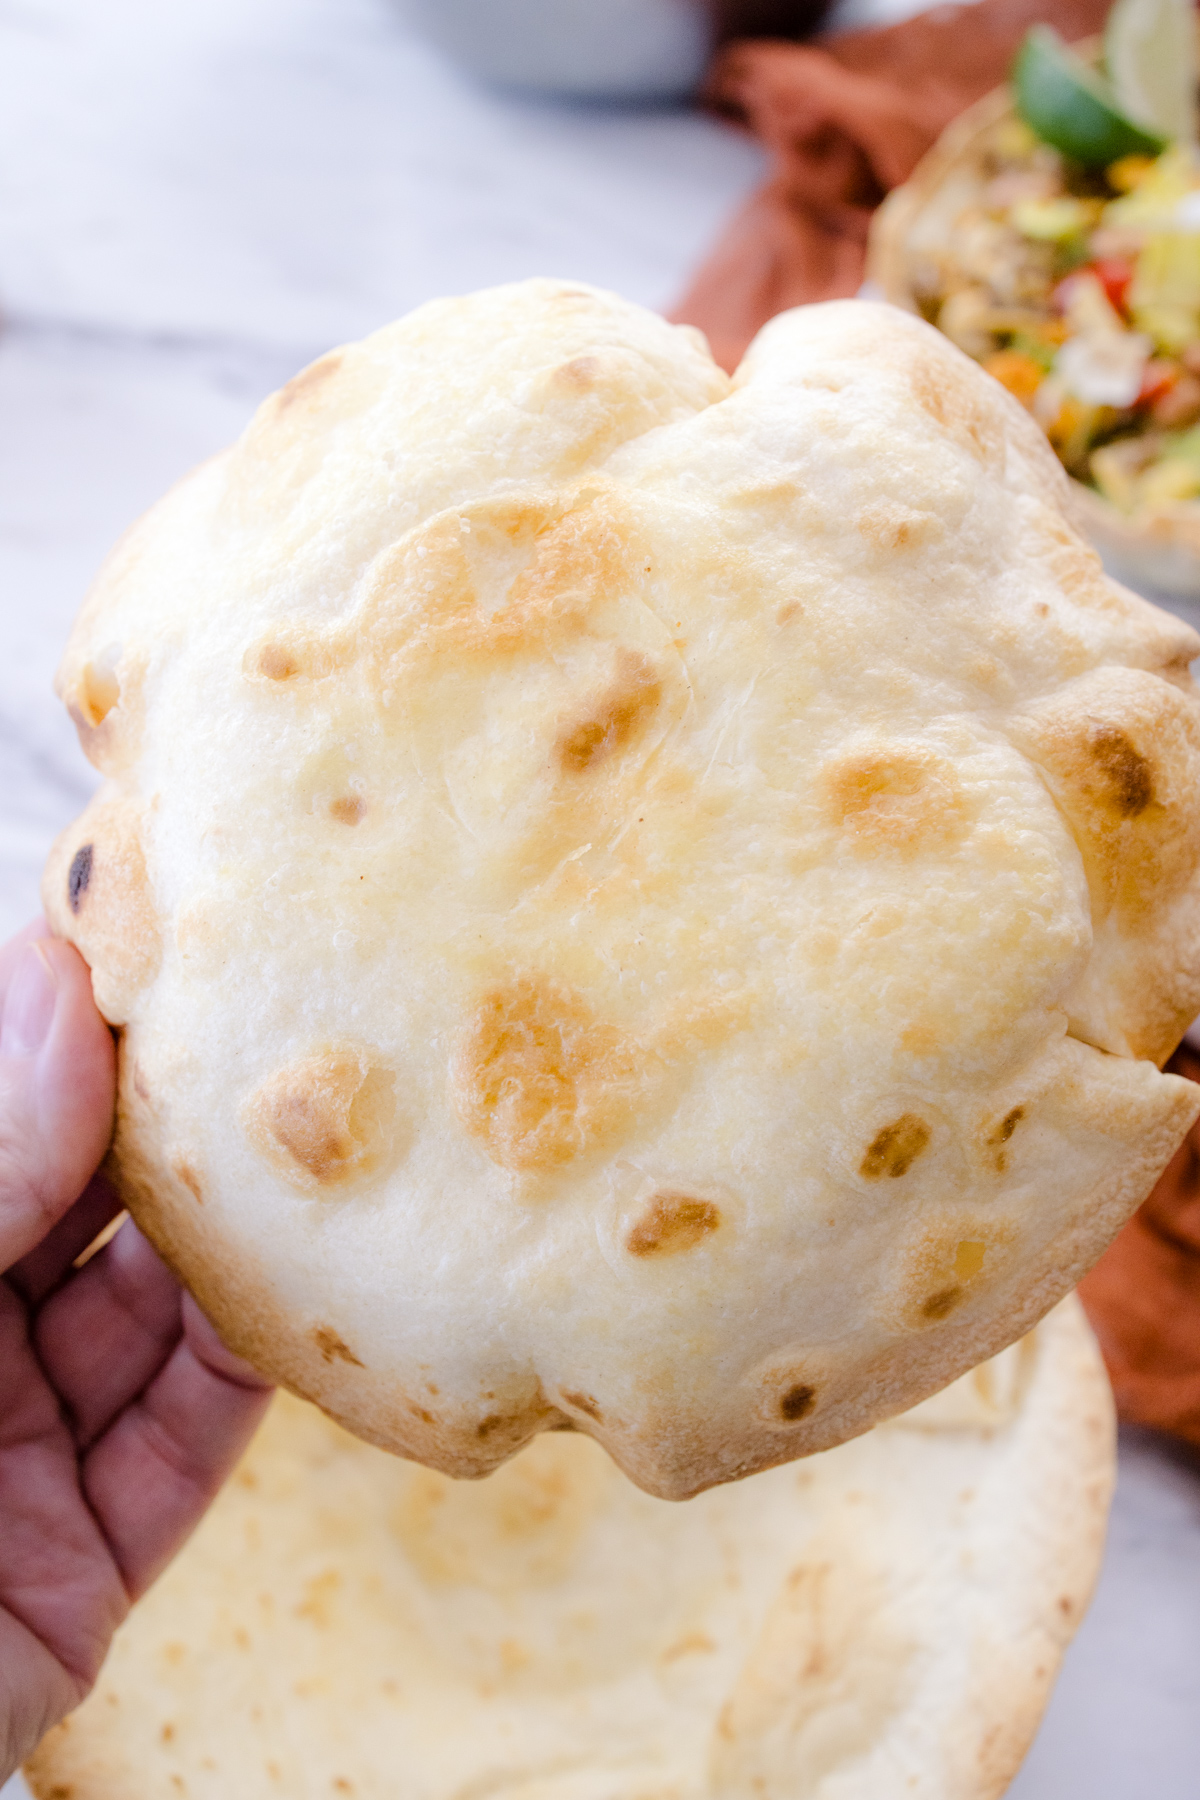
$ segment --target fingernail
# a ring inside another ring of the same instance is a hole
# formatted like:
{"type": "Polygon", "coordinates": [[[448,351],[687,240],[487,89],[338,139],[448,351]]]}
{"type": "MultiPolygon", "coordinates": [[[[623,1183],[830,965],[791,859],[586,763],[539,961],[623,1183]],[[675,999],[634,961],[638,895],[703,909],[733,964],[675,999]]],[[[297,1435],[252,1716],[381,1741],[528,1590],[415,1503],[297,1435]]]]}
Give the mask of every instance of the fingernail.
{"type": "Polygon", "coordinates": [[[0,1055],[29,1056],[36,1054],[46,1040],[55,1012],[58,989],[54,972],[40,943],[34,943],[26,947],[18,961],[7,990],[0,1029],[0,1055]]]}

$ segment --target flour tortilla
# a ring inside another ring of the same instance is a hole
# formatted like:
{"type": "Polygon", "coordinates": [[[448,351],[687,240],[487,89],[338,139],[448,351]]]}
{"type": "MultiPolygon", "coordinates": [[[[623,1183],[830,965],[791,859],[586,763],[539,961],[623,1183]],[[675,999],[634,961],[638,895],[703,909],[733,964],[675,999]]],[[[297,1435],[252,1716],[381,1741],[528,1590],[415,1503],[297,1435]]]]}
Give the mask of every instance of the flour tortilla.
{"type": "Polygon", "coordinates": [[[650,1492],[675,1498],[839,1442],[928,1395],[1027,1330],[1091,1264],[1149,1189],[1200,1107],[1198,1089],[1156,1069],[1200,1008],[1200,709],[1187,671],[1200,639],[1108,581],[1064,517],[1065,478],[1043,437],[1014,401],[933,329],[888,308],[849,302],[798,310],[768,325],[731,383],[693,334],[593,289],[541,280],[433,305],[317,363],[262,406],[242,441],[177,487],[120,545],[76,624],[59,683],[106,785],[51,856],[44,893],[50,919],[89,959],[100,1008],[123,1032],[115,1174],[129,1207],[236,1349],[369,1440],[457,1476],[487,1473],[538,1432],[573,1423],[650,1492]]]}
{"type": "Polygon", "coordinates": [[[486,1482],[461,1485],[363,1446],[299,1401],[280,1398],[245,1461],[188,1548],[123,1626],[94,1695],[44,1742],[27,1772],[37,1800],[332,1800],[456,1800],[488,1792],[551,1800],[994,1800],[1007,1786],[1034,1732],[1064,1649],[1084,1612],[1099,1561],[1113,1469],[1113,1427],[1106,1378],[1077,1303],[1069,1300],[1021,1344],[901,1420],[827,1454],[673,1506],[628,1485],[595,1444],[576,1434],[546,1434],[486,1482]]]}

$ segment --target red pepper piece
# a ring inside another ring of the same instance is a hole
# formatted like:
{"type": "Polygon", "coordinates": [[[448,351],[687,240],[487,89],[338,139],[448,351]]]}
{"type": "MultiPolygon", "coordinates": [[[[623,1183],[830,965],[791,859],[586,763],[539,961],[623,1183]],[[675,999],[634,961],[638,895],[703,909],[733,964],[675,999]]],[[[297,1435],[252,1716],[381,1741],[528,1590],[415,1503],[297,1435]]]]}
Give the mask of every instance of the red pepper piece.
{"type": "Polygon", "coordinates": [[[1112,306],[1124,316],[1128,316],[1126,301],[1128,291],[1134,272],[1132,264],[1122,259],[1110,258],[1098,260],[1089,266],[1100,281],[1112,306]]]}
{"type": "Polygon", "coordinates": [[[1166,359],[1152,358],[1146,366],[1141,387],[1135,405],[1140,406],[1152,405],[1170,391],[1180,379],[1181,370],[1178,364],[1166,359]]]}

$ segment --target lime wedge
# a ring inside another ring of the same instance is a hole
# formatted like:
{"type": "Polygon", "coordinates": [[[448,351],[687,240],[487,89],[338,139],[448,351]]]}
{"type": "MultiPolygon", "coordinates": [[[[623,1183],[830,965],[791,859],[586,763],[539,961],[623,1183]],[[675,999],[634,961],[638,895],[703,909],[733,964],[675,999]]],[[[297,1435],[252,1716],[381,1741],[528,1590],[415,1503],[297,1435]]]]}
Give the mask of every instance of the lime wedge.
{"type": "Polygon", "coordinates": [[[1106,68],[1119,108],[1136,123],[1170,140],[1194,141],[1196,136],[1197,50],[1195,15],[1192,0],[1116,0],[1105,27],[1104,46],[1106,68]]]}
{"type": "Polygon", "coordinates": [[[1075,56],[1052,28],[1040,24],[1030,29],[1014,62],[1011,78],[1017,111],[1038,137],[1072,159],[1089,166],[1102,166],[1132,154],[1156,155],[1165,147],[1165,139],[1124,116],[1109,85],[1075,56]]]}

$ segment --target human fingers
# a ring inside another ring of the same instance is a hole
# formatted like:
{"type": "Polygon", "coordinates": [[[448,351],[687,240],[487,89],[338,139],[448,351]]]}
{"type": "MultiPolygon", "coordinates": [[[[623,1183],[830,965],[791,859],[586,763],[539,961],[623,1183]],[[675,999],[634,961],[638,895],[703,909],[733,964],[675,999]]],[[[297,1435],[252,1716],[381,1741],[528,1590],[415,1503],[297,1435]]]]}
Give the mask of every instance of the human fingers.
{"type": "Polygon", "coordinates": [[[15,1672],[5,1688],[3,1713],[0,1717],[0,1787],[13,1775],[49,1729],[78,1704],[87,1690],[24,1623],[0,1608],[0,1668],[15,1672]]]}
{"type": "Polygon", "coordinates": [[[104,1532],[131,1599],[145,1591],[194,1528],[249,1441],[270,1399],[270,1386],[225,1348],[187,1295],[182,1306],[184,1336],[144,1394],[124,1411],[83,1460],[84,1493],[104,1532]]]}
{"type": "MultiPolygon", "coordinates": [[[[18,1300],[0,1282],[0,1614],[9,1613],[49,1649],[78,1682],[80,1695],[94,1678],[112,1632],[123,1617],[128,1601],[98,1523],[80,1497],[76,1450],[27,1336],[25,1311],[18,1300]]],[[[29,1675],[29,1664],[11,1665],[0,1659],[0,1720],[14,1680],[29,1675]]]]}
{"type": "Polygon", "coordinates": [[[43,1370],[64,1407],[77,1444],[89,1445],[105,1431],[119,1412],[142,1392],[167,1361],[182,1335],[181,1292],[175,1279],[130,1219],[123,1224],[110,1243],[43,1305],[34,1322],[34,1344],[43,1370]]]}
{"type": "Polygon", "coordinates": [[[22,950],[28,943],[53,936],[46,919],[39,915],[24,926],[0,947],[0,1005],[1,1007],[9,978],[22,950]]]}
{"type": "Polygon", "coordinates": [[[101,1159],[111,1135],[115,1092],[115,1053],[110,1033],[95,1007],[88,969],[73,947],[52,939],[25,940],[0,955],[0,1269],[7,1269],[45,1236],[82,1192],[101,1159]]]}
{"type": "Polygon", "coordinates": [[[40,1242],[8,1270],[5,1279],[29,1306],[37,1306],[68,1272],[72,1265],[121,1210],[121,1199],[103,1174],[97,1172],[79,1198],[40,1242]]]}

